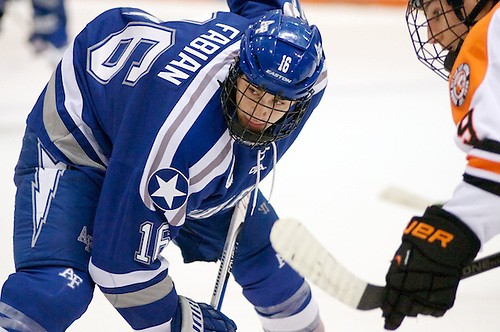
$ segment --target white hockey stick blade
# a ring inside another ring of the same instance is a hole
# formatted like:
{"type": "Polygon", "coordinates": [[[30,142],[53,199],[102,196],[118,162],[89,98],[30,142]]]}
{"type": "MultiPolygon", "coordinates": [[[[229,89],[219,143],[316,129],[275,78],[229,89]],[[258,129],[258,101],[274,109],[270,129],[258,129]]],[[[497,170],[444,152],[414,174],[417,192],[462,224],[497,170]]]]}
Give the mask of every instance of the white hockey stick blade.
{"type": "Polygon", "coordinates": [[[292,219],[280,219],[274,225],[271,232],[271,242],[274,248],[290,266],[296,270],[300,275],[312,282],[328,294],[354,309],[369,310],[380,307],[381,303],[383,287],[372,285],[354,275],[333,257],[299,221],[292,219]]]}
{"type": "MultiPolygon", "coordinates": [[[[371,284],[357,277],[335,259],[299,221],[292,219],[279,219],[274,225],[271,232],[271,242],[277,253],[281,255],[284,260],[302,276],[312,282],[328,294],[351,307],[360,310],[369,310],[382,307],[384,287],[371,284]]],[[[500,252],[475,260],[463,268],[461,279],[463,279],[500,267],[500,252]]]]}
{"type": "Polygon", "coordinates": [[[379,195],[380,199],[387,202],[419,210],[425,210],[429,206],[438,202],[433,202],[421,196],[411,192],[405,189],[395,186],[389,186],[382,191],[379,195]]]}

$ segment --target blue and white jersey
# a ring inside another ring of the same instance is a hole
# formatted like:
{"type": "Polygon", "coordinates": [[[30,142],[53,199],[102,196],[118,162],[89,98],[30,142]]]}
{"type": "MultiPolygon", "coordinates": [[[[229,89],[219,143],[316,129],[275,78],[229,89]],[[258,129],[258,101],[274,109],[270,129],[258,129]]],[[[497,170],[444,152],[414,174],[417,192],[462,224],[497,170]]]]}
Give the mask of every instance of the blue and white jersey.
{"type": "MultiPolygon", "coordinates": [[[[36,104],[28,119],[28,126],[36,132],[45,148],[56,158],[89,174],[93,178],[103,179],[100,199],[95,219],[90,270],[92,277],[112,303],[136,330],[167,323],[176,307],[175,289],[168,275],[168,263],[159,253],[177,235],[186,218],[206,218],[232,207],[273,169],[275,157],[278,161],[296,138],[304,123],[287,138],[277,141],[274,147],[260,150],[238,144],[231,138],[221,109],[220,84],[225,78],[238,53],[241,34],[258,16],[268,10],[282,7],[282,1],[261,3],[229,1],[232,12],[215,12],[204,21],[184,20],[165,22],[139,9],[120,8],[107,11],[88,24],[70,46],[36,104]],[[145,319],[153,315],[156,319],[145,319]]],[[[325,68],[315,88],[315,94],[305,115],[306,120],[320,100],[327,81],[325,68]]]]}

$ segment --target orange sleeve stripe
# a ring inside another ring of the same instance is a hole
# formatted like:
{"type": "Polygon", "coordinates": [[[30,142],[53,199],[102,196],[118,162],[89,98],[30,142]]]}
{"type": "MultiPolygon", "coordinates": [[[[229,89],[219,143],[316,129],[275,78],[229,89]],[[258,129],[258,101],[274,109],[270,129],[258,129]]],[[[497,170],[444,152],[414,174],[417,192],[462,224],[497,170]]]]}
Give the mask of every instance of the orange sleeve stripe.
{"type": "Polygon", "coordinates": [[[480,169],[500,174],[500,163],[498,162],[494,162],[489,160],[483,159],[476,157],[471,156],[467,156],[468,164],[468,166],[473,168],[480,169]]]}

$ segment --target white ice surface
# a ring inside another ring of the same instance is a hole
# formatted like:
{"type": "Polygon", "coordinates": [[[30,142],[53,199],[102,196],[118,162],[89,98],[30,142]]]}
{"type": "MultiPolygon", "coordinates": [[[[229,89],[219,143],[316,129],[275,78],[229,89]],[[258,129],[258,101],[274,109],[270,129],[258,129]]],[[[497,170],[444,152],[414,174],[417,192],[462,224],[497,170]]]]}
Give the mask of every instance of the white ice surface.
{"type": "MultiPolygon", "coordinates": [[[[399,243],[402,230],[411,216],[423,212],[381,201],[377,195],[391,184],[409,190],[435,201],[444,201],[450,197],[463,172],[465,158],[452,143],[454,129],[449,109],[446,83],[417,61],[410,43],[404,18],[405,8],[316,4],[305,3],[304,7],[309,20],[317,24],[322,31],[330,72],[330,83],[321,105],[312,117],[296,143],[278,165],[272,203],[281,216],[298,218],[323,242],[336,258],[361,277],[374,283],[382,284],[390,260],[399,243]]],[[[52,69],[45,60],[32,54],[26,42],[31,24],[29,4],[25,0],[13,2],[3,22],[0,37],[0,147],[3,161],[0,165],[0,215],[1,283],[13,271],[12,248],[12,220],[14,201],[13,171],[19,152],[25,118],[48,79],[52,69]]],[[[423,331],[427,332],[468,331],[497,332],[500,297],[500,268],[461,282],[455,306],[441,319],[422,317],[406,320],[398,332],[423,331]]],[[[118,6],[137,6],[165,19],[190,17],[225,8],[223,0],[183,1],[138,0],[134,1],[70,0],[67,4],[72,35],[76,34],[87,22],[103,10],[118,6]]],[[[313,287],[327,331],[384,331],[380,310],[361,312],[349,308],[313,287]]],[[[171,262],[171,272],[179,293],[209,303],[218,265],[204,263],[182,264],[178,250],[171,245],[164,253],[171,262]]],[[[130,331],[127,325],[97,289],[94,299],[86,313],[67,331],[130,331]]],[[[240,332],[260,331],[260,325],[252,307],[245,301],[237,284],[231,278],[222,310],[237,322],[240,332]]],[[[481,255],[500,251],[499,241],[496,237],[486,245],[481,255]]],[[[268,192],[270,180],[265,179],[264,192],[268,192]]]]}

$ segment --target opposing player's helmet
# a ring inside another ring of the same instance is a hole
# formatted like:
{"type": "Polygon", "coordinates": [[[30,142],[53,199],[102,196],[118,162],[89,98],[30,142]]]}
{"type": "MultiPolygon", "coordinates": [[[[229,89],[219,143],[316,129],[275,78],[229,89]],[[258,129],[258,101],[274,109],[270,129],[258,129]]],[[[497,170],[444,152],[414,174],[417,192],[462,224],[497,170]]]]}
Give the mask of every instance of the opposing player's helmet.
{"type": "Polygon", "coordinates": [[[225,118],[232,136],[236,141],[254,147],[265,146],[290,134],[298,125],[303,117],[313,93],[313,86],[317,81],[322,70],[324,62],[324,56],[320,34],[316,26],[307,24],[304,20],[284,15],[279,9],[265,15],[247,29],[242,37],[239,56],[231,68],[228,76],[222,85],[221,98],[225,118]],[[266,129],[261,131],[252,130],[247,124],[242,124],[238,117],[238,112],[244,112],[249,119],[257,119],[255,114],[257,107],[266,107],[261,102],[262,96],[258,97],[249,96],[248,87],[274,95],[273,107],[267,106],[268,114],[264,120],[260,117],[259,121],[266,121],[266,129]],[[241,99],[237,95],[245,95],[253,101],[255,108],[249,110],[241,107],[241,99]],[[248,82],[244,91],[237,85],[239,77],[248,82]],[[280,119],[274,122],[270,119],[276,118],[277,112],[281,112],[280,119]],[[277,107],[278,103],[290,105],[285,109],[277,107]]]}
{"type": "Polygon", "coordinates": [[[470,13],[466,13],[464,6],[464,0],[439,0],[435,2],[441,7],[439,11],[431,13],[426,13],[427,4],[434,0],[410,0],[406,12],[406,19],[411,39],[413,43],[418,59],[441,77],[447,80],[464,39],[472,26],[476,23],[477,16],[485,7],[490,2],[498,2],[498,0],[479,0],[470,13]],[[441,34],[448,30],[453,33],[454,39],[449,41],[447,45],[440,45],[429,41],[439,39],[441,34]],[[437,20],[443,20],[447,25],[446,29],[439,31],[432,31],[429,25],[429,21],[434,19],[437,20]],[[450,22],[448,14],[455,15],[458,20],[458,24],[454,24],[450,22]],[[443,7],[443,1],[447,1],[447,4],[451,7],[450,9],[443,7]]]}

